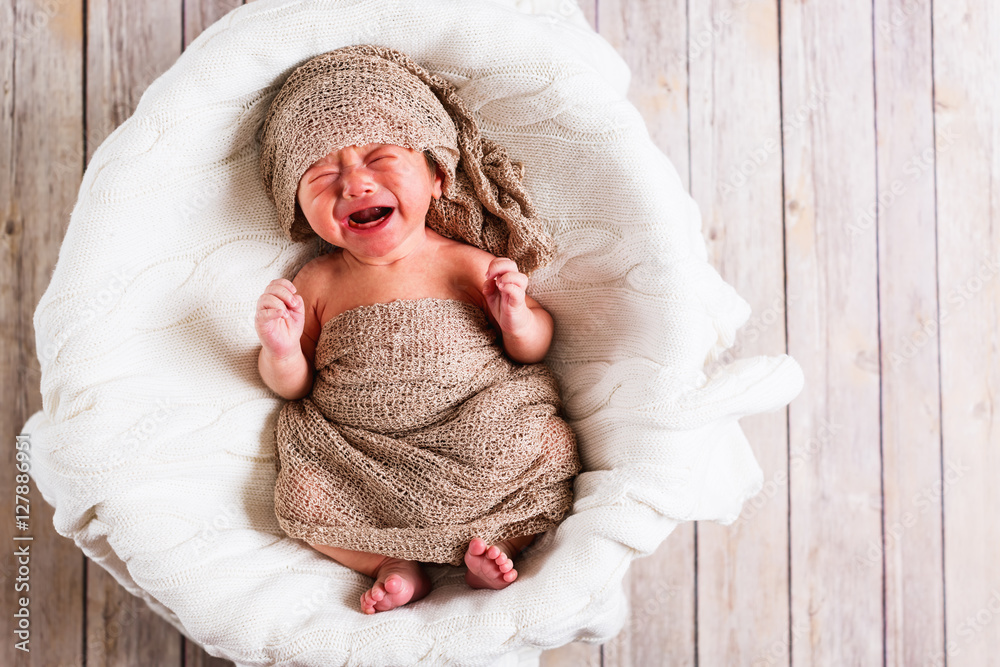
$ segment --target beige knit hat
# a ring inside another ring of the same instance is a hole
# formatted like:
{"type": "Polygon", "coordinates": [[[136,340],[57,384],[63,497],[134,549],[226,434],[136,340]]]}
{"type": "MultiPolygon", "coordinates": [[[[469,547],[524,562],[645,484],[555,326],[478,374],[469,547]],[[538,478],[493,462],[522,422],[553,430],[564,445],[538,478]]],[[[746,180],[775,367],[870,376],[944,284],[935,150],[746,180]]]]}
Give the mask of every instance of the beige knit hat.
{"type": "Polygon", "coordinates": [[[345,146],[379,143],[403,146],[419,152],[428,151],[444,174],[441,199],[433,199],[427,215],[427,225],[445,237],[460,240],[497,255],[511,258],[526,275],[549,262],[554,254],[554,242],[536,218],[534,209],[521,184],[524,168],[511,162],[505,149],[479,134],[478,125],[451,84],[426,70],[400,51],[372,45],[354,45],[316,56],[295,69],[275,96],[257,136],[260,147],[260,168],[265,191],[277,208],[279,224],[291,241],[302,241],[316,236],[295,200],[300,176],[316,161],[345,146]]]}

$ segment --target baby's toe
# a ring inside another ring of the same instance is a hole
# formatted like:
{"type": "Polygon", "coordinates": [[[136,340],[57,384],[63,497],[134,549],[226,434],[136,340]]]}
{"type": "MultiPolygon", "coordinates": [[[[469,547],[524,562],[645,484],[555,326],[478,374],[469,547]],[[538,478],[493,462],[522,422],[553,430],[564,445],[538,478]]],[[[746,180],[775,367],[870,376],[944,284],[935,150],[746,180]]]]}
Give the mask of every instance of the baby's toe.
{"type": "Polygon", "coordinates": [[[476,556],[480,556],[487,550],[487,546],[484,540],[477,537],[472,540],[469,545],[468,550],[469,554],[476,556]]]}
{"type": "Polygon", "coordinates": [[[385,591],[377,584],[364,593],[361,598],[361,604],[366,613],[374,613],[376,604],[385,597],[385,591]]]}
{"type": "Polygon", "coordinates": [[[487,553],[487,557],[491,559],[497,559],[499,555],[503,553],[495,544],[488,549],[487,553]]]}
{"type": "Polygon", "coordinates": [[[499,570],[503,573],[507,573],[513,569],[513,562],[509,560],[498,564],[499,570]]]}
{"type": "Polygon", "coordinates": [[[391,574],[386,579],[384,585],[385,591],[391,594],[402,592],[404,582],[401,576],[397,574],[391,574]]]}

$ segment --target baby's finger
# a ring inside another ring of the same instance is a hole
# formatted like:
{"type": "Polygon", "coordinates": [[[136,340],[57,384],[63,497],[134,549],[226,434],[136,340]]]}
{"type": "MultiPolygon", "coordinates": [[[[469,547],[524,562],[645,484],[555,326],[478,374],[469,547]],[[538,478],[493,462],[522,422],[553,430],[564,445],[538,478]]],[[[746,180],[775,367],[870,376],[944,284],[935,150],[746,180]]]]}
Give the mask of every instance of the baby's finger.
{"type": "Polygon", "coordinates": [[[485,296],[489,297],[493,295],[501,293],[499,289],[499,282],[503,274],[492,276],[485,281],[481,290],[485,296]]]}
{"type": "Polygon", "coordinates": [[[486,278],[487,281],[491,280],[498,275],[511,272],[518,272],[518,267],[514,261],[505,257],[500,257],[492,260],[488,267],[486,278]]]}
{"type": "Polygon", "coordinates": [[[266,327],[277,320],[282,320],[287,318],[287,311],[269,310],[259,311],[256,318],[256,325],[259,327],[266,327]]]}
{"type": "Polygon", "coordinates": [[[529,283],[529,279],[525,274],[518,272],[510,272],[497,277],[495,280],[497,284],[517,285],[522,290],[526,289],[529,283]]]}
{"type": "Polygon", "coordinates": [[[268,286],[266,293],[271,294],[279,298],[290,308],[296,308],[302,305],[302,300],[301,296],[297,295],[295,286],[288,281],[283,281],[288,284],[277,284],[276,280],[268,286]]]}
{"type": "Polygon", "coordinates": [[[264,293],[258,300],[257,306],[258,310],[279,310],[283,311],[287,310],[287,304],[283,299],[276,295],[268,293],[264,293]]]}
{"type": "Polygon", "coordinates": [[[514,283],[504,283],[498,285],[498,289],[504,294],[503,306],[513,309],[520,309],[525,303],[525,292],[520,286],[514,283]]]}
{"type": "Polygon", "coordinates": [[[283,278],[273,279],[269,284],[268,287],[275,286],[283,286],[289,289],[290,291],[295,292],[296,288],[293,282],[287,279],[283,278]]]}

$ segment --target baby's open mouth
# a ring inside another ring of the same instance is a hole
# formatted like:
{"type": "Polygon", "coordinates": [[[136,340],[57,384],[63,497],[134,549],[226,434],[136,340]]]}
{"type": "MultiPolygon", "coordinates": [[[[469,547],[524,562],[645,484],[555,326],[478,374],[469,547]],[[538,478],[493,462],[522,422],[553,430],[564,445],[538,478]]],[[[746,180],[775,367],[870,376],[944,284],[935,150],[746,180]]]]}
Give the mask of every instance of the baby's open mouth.
{"type": "Polygon", "coordinates": [[[368,228],[377,225],[394,210],[390,207],[370,207],[354,213],[349,216],[348,220],[351,227],[356,228],[368,228]]]}

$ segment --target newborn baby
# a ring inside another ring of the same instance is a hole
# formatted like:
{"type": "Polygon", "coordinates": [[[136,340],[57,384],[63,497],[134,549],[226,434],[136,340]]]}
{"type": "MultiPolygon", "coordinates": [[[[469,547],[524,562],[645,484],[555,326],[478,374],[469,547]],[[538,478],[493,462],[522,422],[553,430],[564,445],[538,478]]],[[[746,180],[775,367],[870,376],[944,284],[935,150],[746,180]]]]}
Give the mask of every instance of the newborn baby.
{"type": "Polygon", "coordinates": [[[503,589],[518,577],[512,559],[540,533],[555,526],[571,508],[573,478],[580,469],[574,434],[557,414],[560,407],[554,376],[542,362],[553,336],[553,318],[525,291],[530,281],[515,258],[531,270],[552,256],[552,242],[539,228],[516,171],[501,148],[483,138],[452,88],[397,51],[360,45],[320,55],[294,72],[276,97],[261,132],[262,170],[266,191],[279,208],[279,221],[292,240],[317,235],[335,247],[306,264],[292,280],[272,280],[259,300],[255,326],[262,345],[258,366],[266,385],[288,400],[276,427],[277,468],[276,513],[283,530],[344,565],[377,580],[359,599],[363,613],[388,610],[428,595],[431,585],[422,562],[465,563],[467,584],[475,588],[503,589]],[[292,126],[309,126],[303,137],[292,126]],[[499,257],[485,248],[510,251],[499,257]]]}

